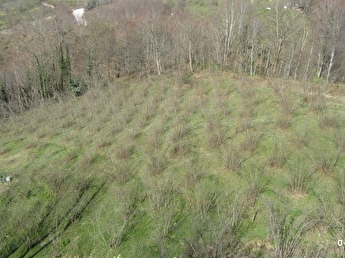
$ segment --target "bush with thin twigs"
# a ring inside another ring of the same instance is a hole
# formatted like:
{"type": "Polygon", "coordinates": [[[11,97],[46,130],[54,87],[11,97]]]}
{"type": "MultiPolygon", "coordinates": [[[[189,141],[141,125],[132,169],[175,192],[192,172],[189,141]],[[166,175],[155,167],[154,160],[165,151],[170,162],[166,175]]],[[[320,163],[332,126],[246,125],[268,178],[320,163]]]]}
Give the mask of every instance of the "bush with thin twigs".
{"type": "Polygon", "coordinates": [[[184,122],[181,122],[177,121],[174,126],[174,130],[172,136],[171,135],[171,140],[174,142],[186,137],[190,134],[191,130],[188,124],[184,122]]]}
{"type": "Polygon", "coordinates": [[[157,175],[161,173],[167,166],[168,164],[168,160],[164,151],[161,152],[163,153],[148,153],[146,156],[146,162],[148,171],[153,175],[157,175]]]}
{"type": "Polygon", "coordinates": [[[173,202],[160,213],[156,213],[154,219],[157,224],[157,231],[152,234],[152,238],[158,248],[159,251],[155,252],[161,257],[168,257],[173,253],[177,252],[176,244],[175,246],[174,241],[175,236],[183,225],[188,217],[190,210],[190,206],[183,201],[179,201],[176,197],[173,202]]]}
{"type": "Polygon", "coordinates": [[[85,171],[90,168],[91,168],[92,165],[95,164],[100,157],[100,156],[97,152],[93,150],[94,151],[89,151],[83,154],[83,155],[77,163],[77,168],[83,170],[81,171],[85,171]]]}
{"type": "Polygon", "coordinates": [[[108,249],[113,248],[117,248],[122,244],[129,240],[132,236],[134,236],[141,226],[140,223],[142,219],[145,215],[145,211],[141,207],[146,198],[145,192],[142,184],[136,180],[129,184],[127,182],[126,187],[115,190],[117,198],[109,205],[103,205],[97,210],[96,210],[90,223],[93,229],[90,233],[96,243],[102,245],[108,249]]]}
{"type": "Polygon", "coordinates": [[[126,141],[117,146],[119,147],[115,149],[115,156],[119,159],[126,159],[130,158],[133,153],[134,147],[132,142],[128,142],[126,141]]]}
{"type": "Polygon", "coordinates": [[[336,149],[340,152],[344,152],[345,150],[345,131],[344,133],[342,129],[341,131],[340,129],[333,132],[331,140],[334,144],[336,149]]]}
{"type": "Polygon", "coordinates": [[[301,243],[304,235],[308,232],[314,227],[316,222],[314,218],[302,213],[292,209],[287,206],[285,201],[280,204],[269,201],[266,201],[267,213],[267,223],[269,230],[269,237],[274,246],[274,257],[302,257],[304,253],[301,243]]]}
{"type": "Polygon", "coordinates": [[[309,184],[311,180],[311,176],[315,173],[315,169],[311,166],[309,165],[308,167],[308,163],[306,160],[300,159],[295,160],[297,161],[290,161],[288,165],[289,173],[287,178],[289,185],[289,190],[296,194],[301,194],[306,193],[309,189],[309,184]]]}
{"type": "Polygon", "coordinates": [[[215,99],[214,104],[216,109],[219,110],[220,110],[220,115],[224,117],[231,115],[231,111],[232,111],[229,105],[230,103],[229,101],[230,95],[235,89],[230,86],[222,87],[223,86],[219,86],[214,89],[215,93],[215,99]]]}
{"type": "Polygon", "coordinates": [[[293,141],[298,148],[309,147],[310,138],[310,134],[307,129],[302,129],[295,133],[294,136],[293,141]]]}
{"type": "Polygon", "coordinates": [[[211,213],[215,209],[217,204],[217,200],[221,194],[223,192],[222,191],[219,187],[218,181],[210,179],[204,179],[206,180],[201,180],[195,187],[194,196],[195,194],[195,201],[194,199],[195,205],[194,210],[204,218],[206,218],[210,212],[211,213]]]}
{"type": "Polygon", "coordinates": [[[294,100],[286,93],[286,89],[282,89],[277,92],[277,93],[279,97],[279,101],[278,101],[280,109],[280,113],[277,116],[276,120],[276,124],[282,129],[288,129],[290,126],[295,115],[296,107],[297,109],[296,104],[294,100]]]}
{"type": "Polygon", "coordinates": [[[239,117],[241,117],[243,119],[250,119],[256,116],[256,108],[257,104],[252,102],[251,100],[246,100],[248,101],[243,101],[239,112],[239,117]]]}
{"type": "Polygon", "coordinates": [[[143,153],[145,162],[148,170],[152,175],[156,175],[162,172],[166,167],[168,163],[167,151],[168,149],[162,150],[163,142],[159,137],[158,133],[157,132],[153,132],[150,136],[148,136],[146,147],[142,153],[143,153]]]}
{"type": "Polygon", "coordinates": [[[238,133],[242,133],[247,131],[253,128],[254,127],[252,122],[252,118],[250,117],[243,117],[242,119],[242,116],[239,122],[237,127],[236,128],[236,134],[238,133]]]}
{"type": "Polygon", "coordinates": [[[276,125],[280,128],[284,130],[288,129],[291,125],[293,118],[293,116],[288,114],[280,113],[276,119],[276,125]]]}
{"type": "Polygon", "coordinates": [[[240,151],[240,147],[236,146],[228,146],[222,148],[222,155],[221,157],[225,168],[231,170],[235,172],[239,172],[243,165],[245,161],[251,156],[240,151]]]}
{"type": "Polygon", "coordinates": [[[170,148],[171,150],[169,155],[172,157],[179,157],[188,155],[191,152],[192,146],[191,142],[189,138],[183,138],[176,141],[172,141],[171,144],[170,148]]]}
{"type": "Polygon", "coordinates": [[[5,154],[9,152],[10,150],[7,148],[1,148],[0,151],[0,156],[5,154]]]}
{"type": "Polygon", "coordinates": [[[147,192],[149,203],[149,209],[148,211],[150,216],[154,218],[157,213],[162,213],[171,205],[175,202],[178,195],[178,191],[173,179],[169,176],[157,181],[156,177],[148,176],[143,180],[147,188],[151,190],[147,192]]]}
{"type": "Polygon", "coordinates": [[[246,184],[246,188],[245,193],[246,197],[245,200],[248,206],[250,207],[254,207],[260,195],[266,190],[271,178],[265,178],[264,172],[266,172],[261,168],[254,168],[252,169],[247,169],[243,171],[241,171],[241,175],[244,177],[246,184]]]}
{"type": "Polygon", "coordinates": [[[324,92],[325,90],[323,85],[312,85],[308,87],[307,88],[301,95],[303,96],[304,103],[305,102],[309,105],[310,109],[318,113],[323,111],[326,105],[325,96],[324,92]]]}
{"type": "Polygon", "coordinates": [[[340,169],[336,172],[334,179],[336,184],[336,188],[337,200],[342,206],[345,206],[345,174],[344,170],[340,169]]]}
{"type": "Polygon", "coordinates": [[[188,116],[184,114],[183,115],[178,117],[175,121],[173,128],[174,128],[171,136],[170,139],[171,155],[173,156],[180,155],[184,155],[188,154],[191,150],[191,145],[189,136],[191,132],[191,129],[188,123],[188,116]]]}
{"type": "Polygon", "coordinates": [[[283,81],[277,80],[270,80],[269,83],[270,88],[272,88],[273,89],[275,94],[279,94],[279,92],[286,91],[287,87],[287,85],[283,83],[281,82],[283,81]]]}
{"type": "Polygon", "coordinates": [[[196,157],[192,157],[186,161],[184,165],[185,171],[185,181],[186,185],[188,188],[193,187],[206,175],[206,172],[208,167],[205,163],[202,157],[198,156],[194,156],[196,157]]]}
{"type": "Polygon", "coordinates": [[[155,153],[160,152],[161,149],[163,145],[163,141],[162,140],[159,136],[159,133],[156,131],[155,131],[150,134],[146,136],[146,142],[145,146],[144,153],[155,153]]]}
{"type": "Polygon", "coordinates": [[[259,146],[259,144],[262,139],[264,135],[264,133],[254,131],[250,130],[247,130],[245,134],[245,138],[243,142],[241,144],[241,149],[245,151],[247,151],[254,152],[259,146]]]}
{"type": "Polygon", "coordinates": [[[228,131],[225,125],[222,124],[219,118],[219,116],[213,115],[215,116],[211,115],[206,118],[206,137],[210,148],[213,149],[222,146],[226,141],[227,137],[227,133],[228,131]]]}
{"type": "Polygon", "coordinates": [[[108,169],[110,170],[106,170],[107,175],[115,181],[121,184],[124,184],[134,177],[136,172],[138,168],[133,162],[129,162],[128,160],[115,160],[111,163],[114,165],[108,169]]]}
{"type": "Polygon", "coordinates": [[[150,103],[145,103],[141,106],[139,110],[140,110],[138,116],[140,127],[144,127],[148,125],[149,121],[155,116],[155,111],[156,109],[155,104],[148,102],[150,103]]]}
{"type": "Polygon", "coordinates": [[[241,256],[242,254],[241,244],[243,239],[246,225],[244,223],[248,210],[244,204],[243,199],[230,195],[217,195],[217,192],[209,192],[210,195],[208,199],[213,201],[207,203],[203,215],[199,214],[196,214],[191,222],[192,235],[185,240],[186,244],[184,256],[189,257],[222,257],[241,256]],[[210,212],[214,211],[214,216],[211,216],[210,212]],[[212,206],[208,205],[212,202],[212,206]]]}
{"type": "Polygon", "coordinates": [[[291,152],[287,150],[287,146],[283,145],[281,141],[277,143],[276,142],[271,154],[272,155],[269,155],[267,160],[268,164],[272,167],[281,168],[284,166],[291,154],[291,152]]]}
{"type": "Polygon", "coordinates": [[[256,92],[255,92],[253,87],[252,86],[247,84],[246,82],[242,81],[236,88],[237,91],[240,95],[243,101],[250,100],[251,100],[255,99],[256,95],[256,92]]]}
{"type": "Polygon", "coordinates": [[[323,111],[321,115],[319,118],[319,126],[322,128],[328,128],[337,130],[338,129],[342,126],[343,118],[340,114],[332,114],[324,112],[323,111]]]}
{"type": "Polygon", "coordinates": [[[279,94],[279,104],[281,112],[286,115],[294,116],[296,109],[296,104],[294,100],[285,92],[284,91],[280,91],[279,94]]]}
{"type": "Polygon", "coordinates": [[[252,118],[256,116],[256,112],[255,110],[258,104],[258,100],[256,98],[256,93],[250,86],[246,85],[242,85],[237,88],[242,100],[241,108],[240,111],[239,116],[244,119],[247,118],[252,118]]]}
{"type": "Polygon", "coordinates": [[[313,160],[315,170],[321,171],[321,172],[326,174],[330,174],[334,172],[340,160],[344,155],[341,151],[335,152],[337,153],[332,152],[322,153],[318,153],[313,156],[311,156],[312,162],[313,160]]]}

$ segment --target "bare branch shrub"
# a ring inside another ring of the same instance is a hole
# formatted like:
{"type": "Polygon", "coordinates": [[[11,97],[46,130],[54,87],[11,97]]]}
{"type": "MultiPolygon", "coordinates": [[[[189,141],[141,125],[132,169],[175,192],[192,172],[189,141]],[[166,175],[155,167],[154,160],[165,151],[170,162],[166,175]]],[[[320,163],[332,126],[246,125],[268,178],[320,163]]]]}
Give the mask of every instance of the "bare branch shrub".
{"type": "Polygon", "coordinates": [[[255,168],[253,169],[249,169],[241,173],[243,176],[245,180],[246,184],[246,188],[245,195],[246,193],[246,198],[244,198],[246,202],[249,207],[254,207],[257,201],[260,196],[265,190],[270,181],[269,177],[266,179],[264,175],[264,170],[260,168],[255,168]]]}
{"type": "Polygon", "coordinates": [[[163,142],[161,138],[160,138],[158,133],[155,131],[148,135],[147,135],[146,139],[145,152],[150,153],[155,153],[160,152],[161,148],[162,148],[163,142]]]}
{"type": "Polygon", "coordinates": [[[197,212],[204,218],[208,216],[207,214],[213,211],[216,207],[218,198],[221,196],[222,190],[218,188],[217,182],[206,180],[202,180],[197,186],[196,184],[195,197],[195,206],[197,212]]]}
{"type": "Polygon", "coordinates": [[[170,206],[166,208],[161,212],[156,214],[155,219],[157,227],[157,233],[153,237],[155,242],[159,248],[159,251],[160,257],[168,257],[174,251],[172,246],[168,243],[174,238],[176,233],[181,227],[188,217],[189,213],[190,207],[185,204],[187,203],[174,199],[174,202],[169,205],[170,206]]]}
{"type": "Polygon", "coordinates": [[[185,169],[185,178],[186,186],[189,187],[193,187],[206,175],[207,167],[202,157],[198,156],[194,157],[193,157],[187,161],[186,161],[184,165],[185,169]]]}
{"type": "Polygon", "coordinates": [[[133,184],[126,184],[126,187],[117,189],[116,191],[117,201],[115,201],[110,205],[103,206],[99,209],[95,211],[94,218],[91,222],[93,229],[93,233],[91,233],[95,241],[109,248],[117,248],[135,234],[140,222],[145,214],[144,210],[142,209],[141,204],[146,200],[146,195],[142,185],[137,181],[133,181],[133,184]]]}
{"type": "Polygon", "coordinates": [[[153,175],[157,175],[161,173],[167,166],[168,160],[165,152],[160,152],[162,153],[149,153],[146,157],[147,167],[149,172],[153,175]]]}
{"type": "Polygon", "coordinates": [[[257,149],[260,142],[260,141],[264,135],[264,133],[260,133],[256,131],[248,130],[246,132],[244,141],[241,144],[241,149],[247,151],[253,152],[257,149]]]}
{"type": "Polygon", "coordinates": [[[189,257],[234,257],[243,255],[241,248],[241,243],[245,230],[244,220],[247,215],[247,210],[245,205],[243,199],[227,194],[215,198],[215,192],[210,196],[213,201],[214,217],[209,214],[193,216],[193,220],[191,223],[191,227],[193,230],[193,235],[186,239],[186,246],[184,256],[189,257]]]}
{"type": "Polygon", "coordinates": [[[335,178],[336,187],[337,201],[343,206],[345,206],[345,174],[344,170],[341,170],[339,169],[336,174],[334,180],[335,178]]]}
{"type": "Polygon", "coordinates": [[[329,152],[325,153],[318,153],[311,157],[312,160],[314,164],[315,170],[318,170],[326,174],[328,174],[333,173],[339,161],[343,156],[343,153],[341,152],[334,153],[332,152],[329,152]]]}
{"type": "Polygon", "coordinates": [[[252,118],[250,117],[245,117],[241,118],[237,127],[236,128],[236,134],[238,133],[242,133],[247,131],[253,128],[252,122],[252,118]]]}
{"type": "Polygon", "coordinates": [[[266,201],[267,213],[267,222],[269,230],[269,237],[273,244],[275,249],[274,257],[294,257],[303,255],[303,251],[300,245],[302,240],[306,233],[314,227],[315,223],[314,219],[308,217],[308,214],[304,214],[300,212],[290,209],[282,204],[287,202],[281,202],[281,204],[276,203],[272,203],[272,201],[266,201]]]}
{"type": "Polygon", "coordinates": [[[273,89],[276,94],[280,94],[278,93],[285,91],[287,87],[287,86],[281,83],[280,81],[276,80],[270,80],[269,84],[272,89],[273,89]]]}
{"type": "Polygon", "coordinates": [[[231,170],[235,172],[239,172],[243,165],[243,164],[250,156],[243,154],[245,153],[240,151],[240,147],[236,146],[229,146],[227,147],[223,147],[222,150],[222,158],[225,168],[231,170]]]}
{"type": "Polygon", "coordinates": [[[293,118],[293,116],[288,114],[280,113],[276,119],[276,124],[282,129],[288,129],[291,125],[293,118]]]}
{"type": "Polygon", "coordinates": [[[155,104],[151,102],[147,102],[149,103],[145,103],[140,107],[139,111],[140,109],[138,116],[139,122],[141,127],[143,127],[147,126],[150,120],[154,117],[156,108],[155,104]]]}
{"type": "Polygon", "coordinates": [[[319,124],[321,128],[328,128],[337,130],[338,129],[342,126],[343,119],[341,115],[337,114],[332,114],[324,112],[323,111],[321,115],[319,118],[319,124]]]}
{"type": "Polygon", "coordinates": [[[300,93],[303,97],[304,102],[308,104],[311,109],[312,110],[318,113],[323,111],[325,107],[326,103],[325,102],[325,96],[324,92],[325,90],[323,85],[309,85],[305,91],[300,93]]]}
{"type": "Polygon", "coordinates": [[[242,102],[240,114],[239,114],[241,118],[251,118],[255,116],[256,114],[255,110],[258,104],[258,102],[256,98],[256,93],[252,87],[248,85],[242,83],[242,85],[238,87],[237,86],[237,90],[241,96],[242,102]]]}
{"type": "Polygon", "coordinates": [[[115,154],[118,159],[126,159],[130,158],[133,152],[134,147],[133,143],[129,142],[123,142],[125,143],[121,143],[115,151],[115,154]]]}
{"type": "Polygon", "coordinates": [[[218,147],[222,145],[226,142],[228,129],[227,131],[227,129],[221,122],[219,117],[215,115],[211,115],[206,118],[206,136],[209,146],[213,149],[218,147]]]}
{"type": "Polygon", "coordinates": [[[113,179],[117,182],[121,184],[124,184],[134,177],[134,175],[137,170],[137,166],[132,162],[125,160],[113,160],[112,165],[112,167],[107,170],[107,174],[113,179]]]}
{"type": "Polygon", "coordinates": [[[178,118],[175,123],[174,130],[171,136],[171,138],[170,142],[172,154],[173,156],[178,155],[185,155],[189,153],[191,149],[191,144],[189,138],[187,137],[190,133],[191,131],[189,126],[187,122],[187,117],[181,117],[183,118],[178,118]]]}
{"type": "Polygon", "coordinates": [[[256,95],[256,92],[255,92],[253,87],[242,81],[241,84],[236,87],[237,92],[239,93],[243,101],[250,100],[251,100],[255,99],[256,95]]]}
{"type": "Polygon", "coordinates": [[[341,152],[345,151],[345,132],[341,131],[343,130],[337,129],[333,134],[333,135],[332,139],[331,139],[335,146],[338,151],[341,152]]]}
{"type": "Polygon", "coordinates": [[[171,156],[184,156],[190,153],[191,151],[191,145],[192,147],[191,141],[187,138],[185,139],[181,139],[177,141],[171,143],[171,156]]]}
{"type": "Polygon", "coordinates": [[[289,164],[289,172],[288,179],[289,187],[291,191],[297,194],[301,194],[306,193],[309,189],[309,183],[312,175],[314,174],[315,170],[312,166],[308,166],[308,164],[306,160],[301,159],[297,159],[297,161],[291,161],[289,164]]]}
{"type": "Polygon", "coordinates": [[[293,135],[295,135],[294,139],[294,143],[300,148],[307,147],[309,147],[310,137],[310,135],[307,129],[304,129],[300,130],[293,135]]]}
{"type": "Polygon", "coordinates": [[[287,95],[284,91],[280,91],[279,94],[279,105],[282,113],[286,115],[289,115],[293,117],[295,113],[296,109],[296,105],[293,99],[287,95]]]}
{"type": "Polygon", "coordinates": [[[290,151],[287,150],[287,146],[283,145],[281,141],[276,143],[275,144],[275,145],[270,156],[269,156],[267,160],[268,164],[272,167],[281,168],[284,166],[288,159],[291,154],[290,151]]]}
{"type": "Polygon", "coordinates": [[[148,196],[150,203],[149,202],[150,210],[150,215],[154,218],[158,212],[158,214],[164,213],[170,206],[174,204],[178,195],[178,191],[171,177],[163,178],[162,180],[158,180],[153,177],[147,176],[144,181],[147,187],[151,191],[148,191],[148,196]]]}

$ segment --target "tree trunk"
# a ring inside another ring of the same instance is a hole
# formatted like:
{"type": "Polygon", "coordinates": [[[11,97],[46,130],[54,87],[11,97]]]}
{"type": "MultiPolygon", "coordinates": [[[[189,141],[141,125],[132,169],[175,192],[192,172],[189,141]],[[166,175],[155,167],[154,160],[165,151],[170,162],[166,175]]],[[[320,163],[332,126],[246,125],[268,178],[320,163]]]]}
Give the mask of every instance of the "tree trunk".
{"type": "Polygon", "coordinates": [[[192,58],[192,43],[190,38],[189,40],[188,52],[189,64],[190,72],[193,73],[192,58]]]}
{"type": "Polygon", "coordinates": [[[327,75],[327,82],[329,82],[329,80],[332,68],[334,63],[335,52],[335,48],[334,45],[332,49],[331,56],[330,63],[329,63],[327,75]]]}

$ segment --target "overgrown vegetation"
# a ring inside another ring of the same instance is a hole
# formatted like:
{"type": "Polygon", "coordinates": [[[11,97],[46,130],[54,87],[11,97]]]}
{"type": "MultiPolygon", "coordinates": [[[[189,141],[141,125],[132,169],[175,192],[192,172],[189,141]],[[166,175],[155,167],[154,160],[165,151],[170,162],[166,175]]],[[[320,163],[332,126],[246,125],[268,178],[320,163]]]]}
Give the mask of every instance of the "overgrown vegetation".
{"type": "MultiPolygon", "coordinates": [[[[340,74],[343,66],[339,57],[343,51],[333,34],[315,34],[321,27],[328,30],[327,21],[313,21],[311,15],[325,15],[325,10],[342,26],[342,21],[335,11],[344,8],[340,2],[336,9],[330,4],[339,2],[329,0],[330,10],[315,0],[303,14],[291,8],[284,9],[279,0],[275,10],[266,10],[266,1],[257,1],[255,5],[242,1],[97,1],[83,1],[87,10],[88,27],[77,27],[66,13],[66,5],[54,0],[57,16],[37,25],[27,25],[27,36],[18,36],[18,43],[28,43],[13,56],[9,50],[0,79],[0,177],[12,176],[11,182],[0,183],[0,257],[339,257],[345,254],[337,244],[344,237],[345,157],[344,115],[345,109],[345,89],[343,84],[330,84],[331,80],[342,82],[340,74]],[[334,40],[328,49],[327,35],[334,40]]],[[[77,1],[64,1],[73,6],[77,1]]]]}
{"type": "MultiPolygon", "coordinates": [[[[287,86],[277,95],[273,88],[262,87],[266,82],[254,84],[252,89],[256,100],[255,115],[249,115],[244,125],[241,111],[244,80],[250,82],[252,78],[237,79],[224,73],[217,76],[205,73],[193,77],[193,86],[180,84],[180,80],[167,76],[154,76],[138,81],[134,79],[120,79],[109,87],[93,88],[82,97],[63,99],[56,103],[43,103],[25,114],[1,120],[1,176],[13,175],[12,183],[1,185],[0,203],[1,231],[7,239],[0,243],[3,256],[97,256],[102,253],[107,257],[120,256],[192,256],[216,257],[229,255],[267,257],[280,257],[313,256],[318,253],[338,255],[337,242],[343,231],[341,210],[343,206],[344,158],[342,154],[342,126],[320,126],[320,114],[302,101],[304,97],[297,94],[304,85],[288,81],[279,82],[287,86]],[[282,94],[294,97],[294,119],[289,127],[283,129],[275,122],[281,114],[291,113],[291,109],[282,107],[282,94]],[[228,100],[230,112],[224,112],[224,107],[218,104],[219,93],[228,100]]],[[[331,99],[324,102],[323,111],[340,115],[345,111],[342,103],[331,99]]]]}

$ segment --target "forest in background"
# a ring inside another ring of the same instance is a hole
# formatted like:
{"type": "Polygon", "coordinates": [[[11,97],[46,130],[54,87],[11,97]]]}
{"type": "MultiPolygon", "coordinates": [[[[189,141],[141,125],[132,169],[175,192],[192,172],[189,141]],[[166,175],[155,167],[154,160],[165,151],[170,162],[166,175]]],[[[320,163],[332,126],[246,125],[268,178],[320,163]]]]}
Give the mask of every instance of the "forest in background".
{"type": "MultiPolygon", "coordinates": [[[[299,3],[300,9],[296,9],[293,2],[279,0],[274,2],[233,0],[191,1],[184,0],[168,1],[148,0],[110,1],[90,0],[85,2],[87,26],[78,26],[72,14],[71,1],[53,1],[54,9],[43,6],[41,1],[27,2],[26,20],[12,20],[7,17],[7,24],[17,23],[10,31],[2,35],[1,46],[5,51],[1,52],[0,87],[0,115],[5,116],[23,111],[37,104],[44,99],[58,98],[67,92],[80,95],[94,85],[106,85],[120,77],[134,75],[140,77],[150,74],[170,73],[182,77],[194,72],[209,69],[237,72],[243,75],[277,77],[316,82],[328,82],[332,83],[344,81],[344,47],[345,3],[340,0],[328,0],[322,1],[310,0],[299,3]]],[[[3,3],[4,11],[9,4],[3,3]]]]}

